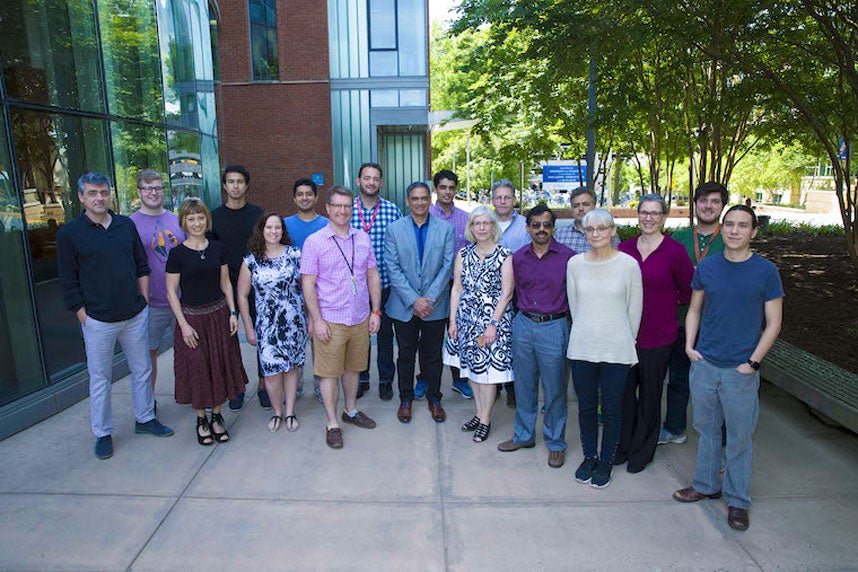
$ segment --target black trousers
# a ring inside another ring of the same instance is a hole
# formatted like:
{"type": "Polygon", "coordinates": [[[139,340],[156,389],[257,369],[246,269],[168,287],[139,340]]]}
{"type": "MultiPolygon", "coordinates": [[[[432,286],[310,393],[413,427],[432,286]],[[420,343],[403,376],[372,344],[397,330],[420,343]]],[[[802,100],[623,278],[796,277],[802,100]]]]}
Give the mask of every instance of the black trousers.
{"type": "Polygon", "coordinates": [[[652,461],[656,450],[661,422],[660,408],[663,385],[670,361],[672,344],[660,348],[650,349],[637,348],[639,363],[632,367],[628,375],[622,403],[620,442],[617,457],[627,456],[629,469],[641,470],[652,461]]]}
{"type": "Polygon", "coordinates": [[[442,396],[440,389],[440,384],[442,369],[441,353],[446,329],[446,319],[425,321],[415,316],[410,321],[404,322],[392,319],[398,348],[397,369],[400,400],[405,401],[410,401],[414,399],[414,381],[415,359],[419,349],[421,360],[422,378],[428,383],[427,396],[428,400],[440,400],[442,396]]]}

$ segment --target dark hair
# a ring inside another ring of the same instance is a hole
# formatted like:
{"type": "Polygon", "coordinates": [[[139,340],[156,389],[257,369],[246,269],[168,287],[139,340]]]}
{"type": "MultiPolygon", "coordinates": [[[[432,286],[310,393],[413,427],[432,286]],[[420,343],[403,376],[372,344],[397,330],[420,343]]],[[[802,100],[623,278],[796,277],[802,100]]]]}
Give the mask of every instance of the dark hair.
{"type": "Polygon", "coordinates": [[[264,236],[264,228],[268,219],[275,216],[279,221],[281,226],[282,232],[280,244],[291,246],[292,242],[283,219],[276,212],[266,212],[254,223],[253,230],[247,244],[248,251],[258,260],[264,260],[266,257],[266,244],[264,236]]]}
{"type": "Polygon", "coordinates": [[[725,217],[732,212],[739,211],[748,213],[751,217],[752,224],[752,228],[757,228],[758,224],[757,215],[753,209],[743,204],[738,204],[729,208],[726,212],[724,216],[725,217]]]}
{"type": "Polygon", "coordinates": [[[354,200],[354,194],[352,190],[347,187],[340,185],[335,185],[328,189],[328,191],[326,199],[326,203],[330,204],[330,201],[333,195],[339,195],[348,197],[351,202],[355,201],[354,200]]]}
{"type": "Polygon", "coordinates": [[[529,226],[533,217],[542,215],[546,213],[550,213],[552,223],[555,223],[557,217],[555,213],[545,204],[538,204],[528,211],[526,215],[526,222],[529,226]]]}
{"type": "Polygon", "coordinates": [[[97,172],[88,172],[80,177],[77,182],[78,188],[78,193],[83,194],[84,186],[88,184],[95,186],[101,186],[105,185],[110,186],[110,181],[104,174],[97,172]]]}
{"type": "Polygon", "coordinates": [[[303,178],[296,180],[293,186],[293,197],[296,193],[299,186],[310,186],[313,192],[317,197],[318,193],[317,186],[315,182],[308,178],[303,178]]]}
{"type": "Polygon", "coordinates": [[[245,184],[249,185],[250,181],[250,174],[246,167],[242,165],[238,164],[229,164],[224,168],[223,173],[221,179],[222,185],[225,185],[226,179],[227,174],[232,172],[241,174],[245,180],[245,184]]]}
{"type": "Polygon", "coordinates": [[[709,181],[701,184],[695,189],[693,200],[696,202],[699,198],[716,192],[720,194],[722,201],[722,205],[727,205],[729,200],[728,190],[724,185],[713,181],[709,181]]]}
{"type": "Polygon", "coordinates": [[[366,162],[360,166],[358,174],[359,179],[362,175],[362,171],[366,168],[373,168],[378,170],[383,179],[383,172],[381,167],[379,164],[372,162],[366,162]]]}
{"type": "Polygon", "coordinates": [[[407,187],[406,192],[406,198],[410,198],[411,191],[417,188],[425,188],[430,196],[431,198],[431,190],[427,184],[421,181],[417,181],[412,183],[407,187]]]}
{"type": "Polygon", "coordinates": [[[594,191],[585,186],[581,186],[573,190],[570,194],[569,200],[571,206],[571,202],[580,195],[587,194],[591,197],[595,205],[599,201],[594,191]]]}
{"type": "Polygon", "coordinates": [[[434,175],[433,180],[433,184],[436,188],[442,179],[447,179],[453,181],[457,186],[459,181],[459,180],[456,174],[449,170],[440,170],[434,175]]]}

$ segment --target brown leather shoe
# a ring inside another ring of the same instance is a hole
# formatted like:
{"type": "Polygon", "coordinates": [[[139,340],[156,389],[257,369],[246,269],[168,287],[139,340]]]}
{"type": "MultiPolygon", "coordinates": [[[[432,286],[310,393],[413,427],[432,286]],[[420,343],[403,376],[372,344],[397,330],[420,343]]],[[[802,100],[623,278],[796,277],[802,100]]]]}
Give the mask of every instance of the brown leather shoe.
{"type": "Polygon", "coordinates": [[[446,413],[441,404],[440,400],[428,400],[428,407],[431,414],[432,418],[436,423],[440,423],[446,421],[446,413]]]}
{"type": "Polygon", "coordinates": [[[692,487],[687,487],[673,493],[673,499],[682,502],[694,502],[706,499],[719,499],[722,495],[721,490],[711,494],[705,494],[698,491],[692,487]]]}
{"type": "Polygon", "coordinates": [[[341,418],[343,422],[352,424],[358,427],[366,429],[374,429],[376,426],[376,422],[359,410],[354,417],[351,417],[343,411],[341,415],[341,418]]]}
{"type": "Polygon", "coordinates": [[[342,430],[337,427],[335,428],[330,428],[326,430],[326,443],[330,448],[335,449],[339,449],[343,448],[343,443],[342,430]]]}
{"type": "Polygon", "coordinates": [[[727,520],[730,527],[736,530],[743,531],[749,529],[749,514],[747,509],[745,509],[734,507],[728,507],[728,515],[727,520]]]}
{"type": "Polygon", "coordinates": [[[512,439],[505,441],[498,444],[498,450],[502,452],[511,452],[516,451],[523,448],[533,448],[535,445],[535,443],[527,444],[520,444],[516,442],[512,439]]]}
{"type": "Polygon", "coordinates": [[[553,468],[559,468],[563,466],[565,462],[565,450],[563,451],[549,451],[548,460],[548,465],[553,468]]]}
{"type": "Polygon", "coordinates": [[[412,418],[412,401],[402,401],[400,405],[398,410],[397,415],[398,420],[402,423],[409,423],[412,418]]]}

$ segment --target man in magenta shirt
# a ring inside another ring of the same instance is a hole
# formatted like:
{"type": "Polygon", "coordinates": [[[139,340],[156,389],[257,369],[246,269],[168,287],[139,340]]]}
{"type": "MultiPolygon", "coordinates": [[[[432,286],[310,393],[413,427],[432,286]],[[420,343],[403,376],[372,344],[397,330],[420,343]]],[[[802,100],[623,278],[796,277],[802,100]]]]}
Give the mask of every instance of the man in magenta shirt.
{"type": "Polygon", "coordinates": [[[354,196],[350,189],[335,185],[328,192],[327,201],[328,225],[306,239],[303,247],[301,261],[302,285],[305,301],[311,321],[310,332],[313,339],[314,374],[320,378],[320,389],[327,418],[326,442],[330,448],[343,448],[342,432],[337,421],[336,410],[339,399],[339,379],[342,383],[345,405],[341,417],[342,421],[370,430],[376,426],[375,422],[357,409],[356,404],[360,371],[365,367],[370,335],[378,331],[381,311],[381,284],[372,245],[368,234],[350,226],[354,196]]]}

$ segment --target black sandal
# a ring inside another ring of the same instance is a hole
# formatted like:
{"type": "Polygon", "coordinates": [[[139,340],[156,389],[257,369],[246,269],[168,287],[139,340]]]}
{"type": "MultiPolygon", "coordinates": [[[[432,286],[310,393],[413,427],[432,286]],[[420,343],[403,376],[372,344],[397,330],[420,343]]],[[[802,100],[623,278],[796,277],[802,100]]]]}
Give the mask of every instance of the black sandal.
{"type": "Polygon", "coordinates": [[[207,418],[205,415],[201,417],[197,416],[196,430],[198,442],[200,445],[209,446],[214,443],[211,432],[211,428],[207,418]],[[201,428],[208,432],[208,435],[202,435],[200,430],[201,428]]]}
{"type": "Polygon", "coordinates": [[[490,431],[490,424],[485,424],[479,423],[479,424],[474,434],[473,439],[474,442],[482,442],[486,440],[489,435],[490,431]]]}
{"type": "Polygon", "coordinates": [[[214,413],[213,411],[211,418],[211,431],[214,438],[218,443],[229,441],[229,435],[226,429],[224,419],[220,413],[214,413]],[[215,423],[217,423],[223,428],[223,432],[216,432],[214,426],[215,423]]]}
{"type": "Polygon", "coordinates": [[[284,418],[287,430],[290,432],[298,431],[299,425],[296,415],[289,415],[284,418]]]}
{"type": "Polygon", "coordinates": [[[270,419],[268,426],[269,431],[273,433],[279,431],[281,424],[282,418],[278,415],[273,415],[270,419]]]}
{"type": "Polygon", "coordinates": [[[478,416],[474,416],[473,418],[462,425],[461,428],[462,431],[473,431],[478,428],[480,424],[480,420],[478,416]]]}

